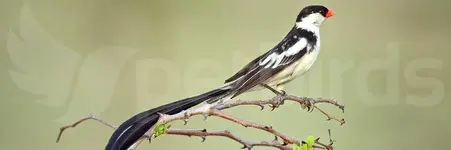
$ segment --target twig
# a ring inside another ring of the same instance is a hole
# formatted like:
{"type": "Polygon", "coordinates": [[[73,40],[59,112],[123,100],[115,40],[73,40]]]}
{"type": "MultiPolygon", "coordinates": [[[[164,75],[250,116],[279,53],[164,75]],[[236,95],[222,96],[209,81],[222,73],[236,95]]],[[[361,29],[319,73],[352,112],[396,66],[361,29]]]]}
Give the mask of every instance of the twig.
{"type": "MultiPolygon", "coordinates": [[[[233,134],[228,130],[212,131],[208,131],[205,129],[201,130],[185,129],[167,129],[164,134],[171,135],[184,135],[189,137],[194,136],[201,137],[203,142],[205,141],[207,136],[215,136],[226,137],[231,139],[243,145],[242,149],[243,148],[250,149],[257,146],[264,147],[272,147],[277,148],[281,150],[292,150],[286,143],[280,143],[278,140],[277,135],[274,140],[270,141],[252,141],[246,140],[233,134]]],[[[88,120],[94,120],[102,124],[111,128],[115,129],[118,127],[107,122],[92,115],[89,116],[81,119],[67,126],[61,127],[60,133],[58,135],[57,142],[59,142],[61,136],[64,131],[69,128],[74,128],[79,124],[84,122],[88,120]]],[[[145,135],[127,150],[134,150],[139,144],[141,142],[145,139],[151,138],[148,134],[145,135]]],[[[321,144],[318,137],[314,142],[322,146],[313,145],[314,148],[324,149],[328,149],[329,145],[321,144]]]]}
{"type": "Polygon", "coordinates": [[[63,132],[67,129],[70,128],[74,128],[79,124],[85,121],[90,120],[94,120],[103,124],[111,128],[115,129],[117,128],[116,126],[109,123],[101,119],[96,117],[91,114],[89,116],[81,119],[77,121],[72,124],[65,126],[61,127],[60,130],[60,131],[57,137],[56,141],[57,143],[59,142],[63,132]]]}
{"type": "MultiPolygon", "coordinates": [[[[62,135],[65,130],[70,128],[74,128],[79,124],[89,120],[94,120],[106,126],[116,130],[117,128],[117,126],[110,123],[94,116],[95,115],[90,114],[89,116],[81,119],[77,121],[72,124],[65,126],[61,127],[58,135],[56,140],[57,144],[60,140],[62,135]]],[[[134,150],[139,145],[142,140],[146,139],[150,139],[151,137],[150,135],[146,134],[144,135],[143,135],[141,139],[140,139],[127,149],[130,150],[134,150]]]]}
{"type": "MultiPolygon", "coordinates": [[[[152,127],[151,131],[159,124],[165,124],[177,120],[183,120],[187,125],[187,120],[191,117],[197,115],[203,115],[205,119],[209,116],[216,116],[239,124],[245,127],[250,127],[265,131],[270,133],[283,139],[284,143],[291,144],[301,144],[298,140],[294,139],[276,131],[269,126],[265,126],[235,118],[220,111],[226,109],[238,106],[252,105],[259,106],[264,110],[264,105],[269,104],[273,110],[283,104],[285,100],[288,100],[298,102],[303,108],[308,107],[312,107],[318,110],[329,118],[326,120],[334,120],[338,121],[341,125],[345,123],[344,119],[340,119],[333,117],[321,109],[314,105],[320,103],[325,103],[332,104],[338,107],[344,111],[344,105],[339,104],[336,100],[316,99],[306,97],[302,98],[290,95],[280,95],[267,100],[245,101],[237,101],[233,103],[220,104],[215,106],[208,105],[198,108],[181,112],[177,114],[171,115],[159,114],[161,116],[156,124],[152,127]]],[[[151,136],[153,133],[150,133],[151,136]]]]}
{"type": "Polygon", "coordinates": [[[341,124],[339,125],[343,125],[345,122],[344,118],[339,118],[333,117],[321,109],[314,105],[320,103],[324,103],[331,104],[336,106],[344,112],[344,110],[345,106],[337,101],[336,100],[332,100],[320,98],[315,99],[313,98],[303,97],[299,97],[291,95],[280,95],[267,100],[244,101],[238,101],[234,103],[224,104],[223,104],[216,106],[216,109],[221,110],[239,106],[249,105],[260,106],[262,111],[264,109],[264,105],[270,105],[271,109],[271,111],[283,104],[284,104],[285,99],[286,100],[297,102],[304,108],[307,107],[312,107],[319,110],[322,113],[327,117],[327,120],[335,120],[341,124]]]}
{"type": "Polygon", "coordinates": [[[169,130],[165,131],[166,134],[171,135],[183,135],[191,137],[192,136],[197,136],[202,138],[202,142],[206,141],[206,136],[217,136],[226,137],[231,139],[243,145],[242,149],[246,148],[250,150],[252,148],[256,146],[267,147],[272,147],[277,148],[281,150],[291,150],[291,147],[288,146],[279,142],[276,137],[273,141],[252,141],[246,140],[237,136],[233,134],[228,130],[215,131],[199,130],[189,130],[171,129],[173,130],[169,130]]]}
{"type": "Polygon", "coordinates": [[[222,118],[239,124],[245,127],[250,127],[261,130],[265,131],[274,135],[281,138],[285,144],[295,144],[299,145],[300,143],[301,142],[297,140],[277,131],[270,126],[261,125],[247,121],[235,118],[222,112],[218,110],[214,109],[211,113],[212,115],[217,116],[222,118]]]}
{"type": "MultiPolygon", "coordinates": [[[[202,107],[185,111],[172,115],[160,114],[160,117],[157,123],[149,131],[152,133],[147,133],[140,139],[133,144],[129,149],[134,149],[145,139],[150,139],[154,133],[154,128],[159,125],[168,123],[177,120],[184,120],[186,125],[188,118],[197,115],[203,115],[205,119],[209,116],[216,116],[239,124],[245,127],[250,127],[264,131],[273,134],[276,139],[270,142],[266,141],[250,141],[237,137],[226,130],[220,131],[208,132],[205,130],[166,130],[165,134],[177,135],[198,136],[203,138],[205,140],[205,136],[221,136],[229,138],[238,142],[244,145],[244,147],[249,149],[255,146],[275,147],[284,150],[292,149],[286,145],[291,144],[301,145],[300,141],[277,131],[270,126],[266,126],[236,118],[220,111],[226,109],[238,106],[253,105],[260,106],[263,111],[265,105],[270,105],[273,110],[283,104],[285,100],[288,100],[298,102],[304,108],[313,108],[317,109],[322,113],[330,120],[337,120],[341,125],[345,123],[344,119],[340,119],[333,117],[316,106],[317,103],[326,103],[335,105],[344,111],[344,105],[339,104],[336,100],[316,99],[304,97],[303,98],[284,94],[285,95],[280,95],[267,100],[247,101],[237,101],[233,103],[225,104],[219,104],[215,106],[209,105],[205,105],[202,107]],[[283,143],[279,143],[277,139],[278,137],[282,139],[283,143]]],[[[88,117],[83,118],[68,126],[61,127],[57,139],[57,143],[60,139],[62,134],[66,129],[75,127],[79,124],[87,120],[93,119],[111,128],[115,129],[118,127],[91,115],[88,117]]],[[[320,146],[314,145],[315,148],[332,150],[332,144],[327,145],[320,143],[319,138],[314,142],[320,146]]]]}

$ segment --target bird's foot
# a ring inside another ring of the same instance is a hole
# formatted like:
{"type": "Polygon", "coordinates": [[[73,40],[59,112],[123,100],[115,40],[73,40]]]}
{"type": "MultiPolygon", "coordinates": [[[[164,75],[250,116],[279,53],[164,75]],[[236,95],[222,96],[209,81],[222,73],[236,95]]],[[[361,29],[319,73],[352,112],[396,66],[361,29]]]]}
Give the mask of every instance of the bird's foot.
{"type": "Polygon", "coordinates": [[[282,95],[274,97],[271,101],[270,108],[271,106],[271,111],[272,111],[276,108],[277,108],[282,105],[284,104],[285,99],[285,95],[282,95]]]}
{"type": "Polygon", "coordinates": [[[314,107],[315,101],[313,98],[305,97],[301,98],[304,99],[304,103],[301,104],[301,106],[303,109],[307,108],[307,112],[312,112],[314,107]]]}
{"type": "Polygon", "coordinates": [[[266,84],[262,84],[262,86],[271,91],[275,94],[276,94],[276,97],[274,98],[274,102],[271,107],[272,107],[272,111],[273,110],[279,106],[284,104],[284,101],[287,95],[287,93],[283,90],[281,90],[279,91],[273,88],[266,84]]]}

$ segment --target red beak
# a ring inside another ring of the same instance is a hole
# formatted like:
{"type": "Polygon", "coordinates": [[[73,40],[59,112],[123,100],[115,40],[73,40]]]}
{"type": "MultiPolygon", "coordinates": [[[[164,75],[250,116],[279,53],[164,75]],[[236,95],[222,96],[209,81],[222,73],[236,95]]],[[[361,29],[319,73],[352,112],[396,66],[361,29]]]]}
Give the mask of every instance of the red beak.
{"type": "Polygon", "coordinates": [[[327,18],[331,17],[335,14],[332,10],[328,9],[328,11],[326,15],[326,19],[327,18]]]}

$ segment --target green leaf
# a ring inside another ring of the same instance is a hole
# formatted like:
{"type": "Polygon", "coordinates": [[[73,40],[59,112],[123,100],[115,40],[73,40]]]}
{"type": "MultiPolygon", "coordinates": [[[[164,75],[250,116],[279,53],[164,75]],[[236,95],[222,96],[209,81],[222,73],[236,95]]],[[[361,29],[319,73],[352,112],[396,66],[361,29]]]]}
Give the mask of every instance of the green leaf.
{"type": "Polygon", "coordinates": [[[310,136],[308,137],[306,142],[308,147],[312,147],[314,143],[315,138],[312,136],[310,136]]]}
{"type": "Polygon", "coordinates": [[[315,141],[315,140],[314,136],[309,136],[308,138],[307,136],[307,141],[305,142],[306,141],[302,141],[302,144],[299,146],[295,144],[293,144],[292,149],[293,150],[311,150],[312,147],[315,141]]]}
{"type": "Polygon", "coordinates": [[[309,150],[309,148],[307,144],[302,144],[300,148],[300,150],[309,150]]]}
{"type": "Polygon", "coordinates": [[[154,128],[154,133],[156,138],[157,137],[164,134],[166,130],[170,128],[172,126],[168,124],[161,124],[159,125],[158,126],[154,128]]]}
{"type": "Polygon", "coordinates": [[[301,150],[300,146],[299,146],[295,144],[292,145],[292,150],[301,150]]]}

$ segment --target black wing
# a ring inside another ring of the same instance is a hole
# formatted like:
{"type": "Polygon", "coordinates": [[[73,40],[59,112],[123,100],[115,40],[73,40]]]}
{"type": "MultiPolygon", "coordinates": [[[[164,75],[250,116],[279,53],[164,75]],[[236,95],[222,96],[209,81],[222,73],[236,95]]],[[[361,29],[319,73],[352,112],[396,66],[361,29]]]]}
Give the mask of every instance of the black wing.
{"type": "Polygon", "coordinates": [[[284,50],[278,48],[287,48],[285,47],[289,46],[295,43],[291,43],[287,42],[288,40],[289,35],[296,31],[295,27],[294,26],[281,42],[272,49],[261,55],[250,62],[240,70],[232,76],[227,79],[226,79],[224,83],[228,83],[236,80],[240,78],[241,77],[245,76],[245,75],[253,70],[258,68],[260,62],[272,53],[276,51],[281,53],[284,50]],[[284,47],[281,46],[284,45],[284,47]],[[290,45],[287,44],[292,44],[290,45]]]}
{"type": "Polygon", "coordinates": [[[232,76],[230,78],[226,79],[224,83],[228,83],[236,80],[245,75],[252,70],[258,67],[259,61],[261,61],[262,57],[263,59],[267,54],[268,53],[272,51],[268,51],[268,52],[256,58],[250,62],[240,70],[232,76]]]}
{"type": "Polygon", "coordinates": [[[236,92],[232,97],[232,98],[262,83],[266,80],[272,77],[284,69],[291,64],[304,56],[308,51],[308,45],[314,44],[310,42],[317,42],[311,39],[315,39],[313,33],[294,28],[285,36],[283,40],[272,49],[266,53],[255,59],[248,64],[244,67],[232,77],[225,81],[228,82],[236,80],[236,83],[234,83],[234,89],[232,89],[236,92]],[[293,53],[293,49],[290,50],[291,47],[299,50],[295,53],[293,53]],[[305,44],[298,41],[304,40],[305,44]]]}

